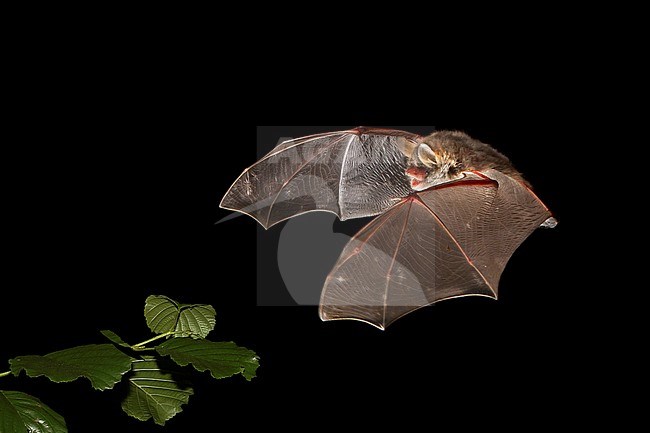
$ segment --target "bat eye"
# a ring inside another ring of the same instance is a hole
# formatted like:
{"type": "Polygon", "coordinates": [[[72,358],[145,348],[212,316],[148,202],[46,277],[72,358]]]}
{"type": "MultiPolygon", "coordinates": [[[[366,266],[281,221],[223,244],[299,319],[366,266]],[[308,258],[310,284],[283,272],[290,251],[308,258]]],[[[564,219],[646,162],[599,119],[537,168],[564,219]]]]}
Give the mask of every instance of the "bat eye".
{"type": "Polygon", "coordinates": [[[460,163],[456,163],[456,164],[449,167],[448,173],[451,175],[455,175],[461,172],[464,168],[462,164],[460,163]]]}

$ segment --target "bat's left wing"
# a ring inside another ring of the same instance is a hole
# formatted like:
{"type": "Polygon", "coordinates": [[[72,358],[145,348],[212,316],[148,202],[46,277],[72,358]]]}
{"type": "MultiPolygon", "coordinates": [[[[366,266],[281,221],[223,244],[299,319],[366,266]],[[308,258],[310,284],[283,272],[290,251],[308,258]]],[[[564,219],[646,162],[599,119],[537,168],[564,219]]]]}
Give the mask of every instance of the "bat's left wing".
{"type": "Polygon", "coordinates": [[[322,293],[320,311],[322,320],[353,319],[363,321],[383,329],[402,316],[422,307],[450,298],[473,295],[496,298],[501,274],[514,251],[533,231],[551,219],[551,213],[525,185],[497,171],[488,170],[483,173],[468,173],[462,180],[438,186],[410,196],[366,226],[348,243],[327,280],[322,293]]]}
{"type": "Polygon", "coordinates": [[[353,130],[321,134],[283,142],[258,162],[249,168],[236,180],[221,202],[221,207],[250,215],[266,228],[297,215],[316,210],[334,212],[341,220],[378,215],[397,203],[411,192],[409,181],[405,174],[407,153],[416,146],[417,135],[402,131],[359,127],[353,130]]]}

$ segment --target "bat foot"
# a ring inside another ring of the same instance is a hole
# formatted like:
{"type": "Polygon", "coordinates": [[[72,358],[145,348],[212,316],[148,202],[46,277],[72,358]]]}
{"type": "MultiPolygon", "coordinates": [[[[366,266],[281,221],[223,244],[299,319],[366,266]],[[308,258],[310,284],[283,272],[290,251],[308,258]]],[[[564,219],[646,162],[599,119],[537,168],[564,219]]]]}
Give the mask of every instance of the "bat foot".
{"type": "Polygon", "coordinates": [[[548,228],[551,229],[556,227],[558,223],[557,219],[553,217],[551,217],[542,223],[540,227],[544,228],[548,228]]]}

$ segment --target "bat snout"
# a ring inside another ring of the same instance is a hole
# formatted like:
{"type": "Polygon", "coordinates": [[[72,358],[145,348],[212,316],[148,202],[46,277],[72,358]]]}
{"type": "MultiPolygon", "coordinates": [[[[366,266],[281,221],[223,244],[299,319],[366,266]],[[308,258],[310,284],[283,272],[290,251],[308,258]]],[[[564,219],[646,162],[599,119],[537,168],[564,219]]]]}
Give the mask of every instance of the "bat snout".
{"type": "Polygon", "coordinates": [[[414,189],[419,189],[425,182],[429,174],[428,170],[424,168],[420,167],[409,167],[405,173],[409,177],[411,186],[414,189]]]}
{"type": "Polygon", "coordinates": [[[426,169],[419,167],[411,167],[406,170],[407,177],[408,176],[413,180],[421,182],[425,180],[428,175],[428,171],[426,169]]]}

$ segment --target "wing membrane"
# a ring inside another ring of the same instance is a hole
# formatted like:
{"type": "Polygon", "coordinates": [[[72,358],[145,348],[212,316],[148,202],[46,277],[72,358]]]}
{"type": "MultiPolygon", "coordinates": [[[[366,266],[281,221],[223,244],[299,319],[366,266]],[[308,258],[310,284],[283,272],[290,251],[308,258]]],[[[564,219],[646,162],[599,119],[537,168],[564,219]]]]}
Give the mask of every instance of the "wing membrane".
{"type": "Polygon", "coordinates": [[[297,215],[316,210],[334,212],[341,220],[378,215],[412,192],[405,174],[406,158],[402,150],[405,141],[412,142],[418,136],[406,132],[389,130],[360,129],[317,135],[284,142],[243,173],[235,182],[222,200],[221,207],[241,212],[250,215],[266,228],[297,215]]]}
{"type": "Polygon", "coordinates": [[[326,281],[321,298],[320,314],[323,320],[355,319],[366,322],[383,329],[404,315],[424,306],[446,299],[471,295],[497,298],[499,277],[513,252],[530,233],[549,217],[550,213],[524,185],[498,172],[489,171],[486,178],[469,174],[461,181],[436,187],[409,197],[366,226],[349,242],[326,281]]]}

